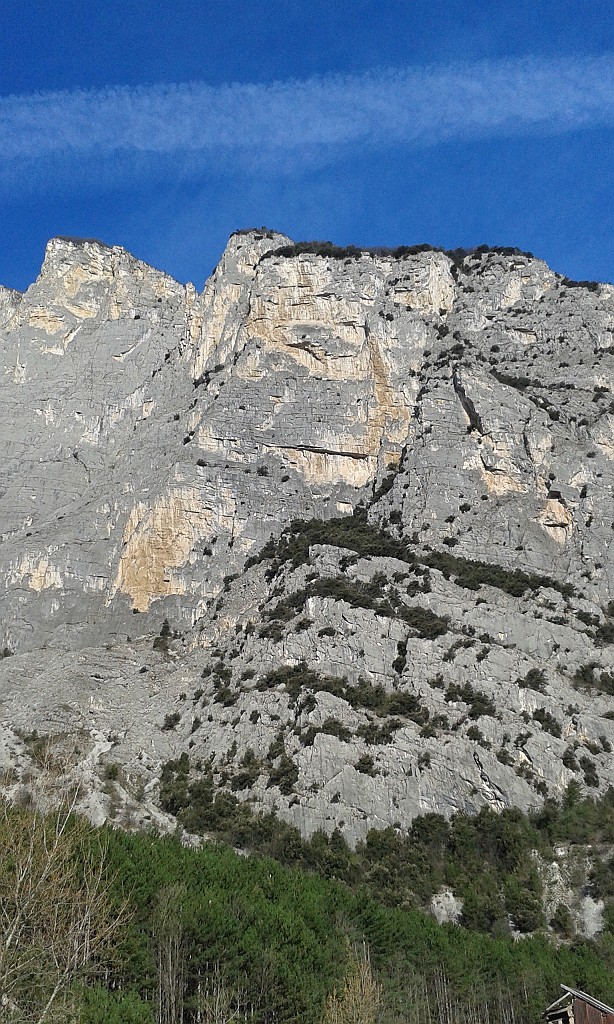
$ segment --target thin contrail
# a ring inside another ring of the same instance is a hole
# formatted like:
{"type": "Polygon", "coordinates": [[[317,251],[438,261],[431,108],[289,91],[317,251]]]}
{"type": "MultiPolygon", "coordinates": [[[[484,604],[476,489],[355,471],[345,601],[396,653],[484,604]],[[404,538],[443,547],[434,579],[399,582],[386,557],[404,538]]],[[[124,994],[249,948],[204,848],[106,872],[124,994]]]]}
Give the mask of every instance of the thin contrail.
{"type": "Polygon", "coordinates": [[[0,166],[13,161],[37,162],[54,155],[89,152],[104,157],[121,152],[160,154],[203,151],[210,157],[235,151],[266,153],[270,158],[296,152],[349,146],[430,145],[449,140],[508,134],[563,132],[583,127],[614,125],[614,54],[561,59],[529,58],[370,72],[359,76],[329,76],[264,84],[239,84],[214,87],[198,82],[194,83],[47,93],[0,98],[0,166]]]}

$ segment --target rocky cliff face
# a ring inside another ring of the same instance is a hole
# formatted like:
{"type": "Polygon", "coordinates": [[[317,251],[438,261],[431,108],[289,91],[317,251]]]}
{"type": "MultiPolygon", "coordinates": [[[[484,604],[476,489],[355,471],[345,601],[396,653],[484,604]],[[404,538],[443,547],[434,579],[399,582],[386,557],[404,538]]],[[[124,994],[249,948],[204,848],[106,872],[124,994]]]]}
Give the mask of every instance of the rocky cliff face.
{"type": "Polygon", "coordinates": [[[12,766],[14,786],[35,769],[44,735],[65,772],[82,783],[84,805],[97,820],[112,813],[163,820],[156,804],[160,765],[187,752],[192,781],[210,764],[214,783],[285,817],[307,832],[338,827],[354,842],[372,827],[406,823],[418,813],[516,805],[526,808],[578,781],[594,793],[613,783],[614,695],[614,287],[569,282],[529,255],[508,250],[363,252],[291,245],[289,238],[265,230],[235,234],[202,295],[98,241],[52,240],[39,278],[24,295],[0,290],[3,452],[0,495],[1,645],[13,655],[0,661],[0,762],[12,766]]]}

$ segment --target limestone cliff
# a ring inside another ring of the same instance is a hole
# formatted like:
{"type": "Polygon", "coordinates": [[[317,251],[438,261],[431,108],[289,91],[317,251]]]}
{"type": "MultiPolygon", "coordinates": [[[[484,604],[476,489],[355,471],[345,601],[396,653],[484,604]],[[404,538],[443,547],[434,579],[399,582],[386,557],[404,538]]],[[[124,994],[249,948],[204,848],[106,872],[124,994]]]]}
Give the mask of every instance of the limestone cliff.
{"type": "Polygon", "coordinates": [[[155,814],[159,765],[183,752],[214,767],[216,784],[294,821],[304,832],[339,827],[355,842],[371,827],[402,826],[418,813],[514,804],[528,808],[576,779],[594,793],[613,783],[614,695],[614,288],[568,281],[528,254],[498,249],[446,253],[423,247],[386,252],[300,245],[265,229],[235,234],[202,294],[100,242],[57,239],[49,244],[39,279],[23,294],[0,290],[2,461],[0,497],[0,645],[13,655],[0,661],[0,762],[13,765],[16,781],[32,769],[33,729],[48,736],[86,787],[88,812],[100,819],[121,805],[140,821],[155,814]],[[123,766],[114,804],[101,779],[109,761],[123,766]]]}

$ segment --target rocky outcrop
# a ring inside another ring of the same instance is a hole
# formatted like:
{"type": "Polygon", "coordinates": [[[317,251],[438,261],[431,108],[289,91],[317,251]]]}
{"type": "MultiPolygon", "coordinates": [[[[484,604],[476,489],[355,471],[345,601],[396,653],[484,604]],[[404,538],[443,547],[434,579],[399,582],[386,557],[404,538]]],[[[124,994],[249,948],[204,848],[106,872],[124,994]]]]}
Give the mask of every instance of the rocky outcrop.
{"type": "Polygon", "coordinates": [[[0,488],[1,646],[14,655],[0,661],[0,759],[21,777],[35,770],[43,735],[52,755],[81,781],[93,818],[121,812],[137,823],[155,815],[160,765],[186,752],[195,773],[210,764],[216,784],[261,808],[272,808],[306,833],[340,828],[353,843],[373,828],[406,825],[418,813],[536,805],[547,795],[561,796],[572,780],[596,794],[613,782],[614,606],[613,602],[614,288],[568,282],[532,256],[508,250],[374,252],[294,245],[285,236],[263,230],[233,234],[219,266],[200,296],[114,247],[61,239],[50,242],[40,277],[24,295],[0,292],[4,456],[0,488]]]}

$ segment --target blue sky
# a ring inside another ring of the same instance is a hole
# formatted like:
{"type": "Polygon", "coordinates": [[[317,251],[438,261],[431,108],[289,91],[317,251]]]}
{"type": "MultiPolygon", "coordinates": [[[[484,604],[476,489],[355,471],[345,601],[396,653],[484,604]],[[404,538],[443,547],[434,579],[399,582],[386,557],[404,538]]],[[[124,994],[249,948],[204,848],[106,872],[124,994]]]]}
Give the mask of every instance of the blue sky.
{"type": "Polygon", "coordinates": [[[10,0],[0,14],[0,282],[24,289],[37,275],[47,238],[59,234],[102,238],[200,288],[217,261],[229,234],[238,227],[269,225],[297,239],[330,239],[338,244],[393,245],[427,242],[449,248],[485,243],[520,246],[546,259],[553,268],[576,279],[614,280],[614,5],[608,0],[505,0],[187,0],[35,0],[10,0]]]}

